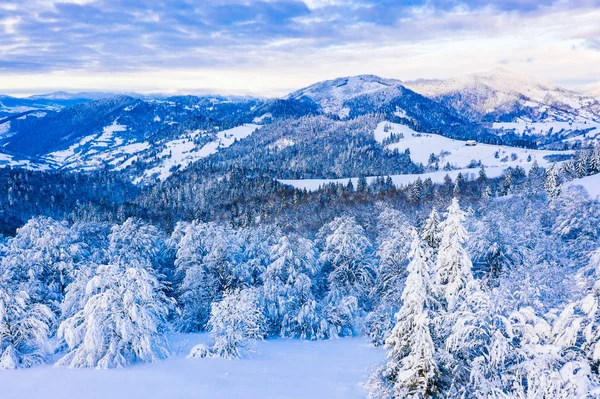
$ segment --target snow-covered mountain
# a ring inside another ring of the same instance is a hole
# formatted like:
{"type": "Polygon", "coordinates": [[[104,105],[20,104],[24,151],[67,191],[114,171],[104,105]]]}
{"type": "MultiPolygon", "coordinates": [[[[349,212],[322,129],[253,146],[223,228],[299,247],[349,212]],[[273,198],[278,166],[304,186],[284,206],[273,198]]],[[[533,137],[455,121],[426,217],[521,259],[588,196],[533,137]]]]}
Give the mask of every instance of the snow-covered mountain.
{"type": "Polygon", "coordinates": [[[373,93],[400,85],[400,81],[392,79],[386,79],[371,75],[359,75],[361,76],[346,77],[320,82],[299,90],[290,94],[289,98],[298,99],[304,97],[308,97],[322,107],[325,113],[337,115],[341,117],[348,117],[350,109],[344,106],[346,102],[362,95],[373,93]]]}
{"type": "MultiPolygon", "coordinates": [[[[0,115],[0,164],[43,170],[85,170],[106,169],[125,174],[136,182],[163,181],[176,171],[185,169],[194,162],[209,157],[221,165],[241,165],[257,171],[268,163],[269,173],[278,178],[337,177],[420,172],[430,167],[423,160],[405,156],[404,151],[408,148],[412,155],[420,150],[412,145],[403,147],[378,140],[374,136],[375,127],[384,121],[418,133],[426,133],[445,142],[473,139],[483,143],[525,146],[544,144],[550,149],[574,148],[600,138],[600,104],[593,97],[502,70],[443,81],[420,81],[404,83],[371,75],[348,77],[320,82],[277,99],[236,98],[217,96],[181,96],[154,98],[103,93],[70,93],[60,92],[26,98],[0,97],[0,104],[22,111],[0,115]]],[[[480,158],[468,156],[457,167],[463,167],[480,158]]],[[[424,154],[428,157],[432,151],[425,147],[424,154]]]]}
{"type": "Polygon", "coordinates": [[[78,92],[74,93],[62,91],[55,92],[29,96],[28,99],[35,100],[45,99],[46,100],[96,100],[114,97],[118,95],[126,95],[130,97],[139,98],[144,98],[145,96],[135,93],[123,93],[101,92],[78,92]]]}
{"type": "Polygon", "coordinates": [[[593,85],[588,91],[589,94],[595,97],[600,100],[600,83],[596,83],[598,84],[593,85]]]}
{"type": "Polygon", "coordinates": [[[444,80],[420,80],[402,83],[407,87],[425,96],[436,100],[453,108],[472,121],[494,123],[494,128],[519,134],[546,135],[561,131],[565,137],[572,132],[586,131],[592,129],[600,129],[600,101],[592,96],[565,89],[553,84],[539,81],[533,78],[510,72],[504,69],[497,69],[490,72],[473,74],[461,77],[444,80]]]}

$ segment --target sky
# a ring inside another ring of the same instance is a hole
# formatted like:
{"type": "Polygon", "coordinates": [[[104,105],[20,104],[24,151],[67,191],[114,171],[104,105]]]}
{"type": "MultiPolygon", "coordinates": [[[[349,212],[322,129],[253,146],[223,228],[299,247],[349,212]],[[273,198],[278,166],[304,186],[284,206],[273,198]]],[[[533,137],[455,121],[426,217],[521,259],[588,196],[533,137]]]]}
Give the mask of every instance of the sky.
{"type": "Polygon", "coordinates": [[[370,74],[403,80],[423,78],[447,78],[501,67],[576,90],[600,90],[600,0],[353,0],[174,0],[162,2],[154,0],[0,0],[0,93],[22,96],[53,91],[110,91],[152,93],[230,94],[264,96],[278,96],[322,80],[343,76],[370,74]]]}

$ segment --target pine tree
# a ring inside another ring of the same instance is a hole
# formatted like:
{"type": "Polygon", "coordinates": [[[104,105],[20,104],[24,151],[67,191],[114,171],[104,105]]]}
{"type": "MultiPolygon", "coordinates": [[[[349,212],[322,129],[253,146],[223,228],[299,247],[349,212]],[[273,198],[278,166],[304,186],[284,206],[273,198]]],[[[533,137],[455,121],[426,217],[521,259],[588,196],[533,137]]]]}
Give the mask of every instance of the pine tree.
{"type": "Polygon", "coordinates": [[[556,198],[560,193],[560,185],[559,174],[557,166],[553,165],[548,171],[546,176],[545,187],[547,193],[550,198],[556,198]]]}
{"type": "Polygon", "coordinates": [[[358,225],[353,217],[339,217],[324,227],[320,233],[323,240],[323,250],[320,257],[321,261],[329,272],[328,278],[329,288],[328,299],[330,303],[335,303],[347,296],[352,296],[356,298],[361,306],[366,306],[369,294],[376,276],[373,259],[373,249],[370,241],[366,236],[362,227],[358,225]]]}
{"type": "Polygon", "coordinates": [[[422,229],[421,233],[421,237],[424,242],[434,251],[438,249],[439,245],[440,235],[440,219],[439,215],[437,211],[434,206],[428,218],[425,222],[422,229]]]}
{"type": "Polygon", "coordinates": [[[296,235],[283,236],[271,249],[271,263],[262,274],[263,286],[263,300],[265,304],[265,315],[269,322],[271,331],[282,336],[297,337],[304,339],[315,339],[324,338],[326,327],[318,311],[318,305],[313,293],[312,279],[318,271],[318,263],[316,250],[312,242],[296,235]]]}
{"type": "Polygon", "coordinates": [[[387,356],[388,360],[385,366],[377,370],[369,384],[371,398],[385,397],[391,392],[395,398],[421,398],[429,396],[436,392],[435,383],[437,371],[435,356],[435,349],[430,330],[429,312],[427,306],[427,298],[430,294],[430,276],[421,241],[413,229],[413,239],[409,256],[411,260],[408,266],[408,275],[402,295],[402,306],[395,317],[396,323],[391,334],[385,342],[385,346],[388,350],[387,356]]]}
{"type": "Polygon", "coordinates": [[[437,294],[448,312],[454,311],[457,303],[461,298],[463,291],[467,284],[472,278],[472,263],[464,247],[466,241],[468,236],[463,224],[466,219],[466,214],[460,208],[458,200],[454,198],[447,211],[446,218],[440,225],[442,233],[435,270],[435,282],[437,294]]]}
{"type": "Polygon", "coordinates": [[[378,239],[379,245],[376,252],[379,259],[379,266],[374,293],[375,301],[375,307],[366,318],[366,326],[373,345],[382,346],[394,325],[394,315],[398,310],[401,299],[401,291],[397,288],[402,286],[406,277],[406,270],[412,237],[411,232],[412,226],[406,222],[406,217],[395,209],[387,208],[378,216],[378,228],[379,232],[378,239]]]}

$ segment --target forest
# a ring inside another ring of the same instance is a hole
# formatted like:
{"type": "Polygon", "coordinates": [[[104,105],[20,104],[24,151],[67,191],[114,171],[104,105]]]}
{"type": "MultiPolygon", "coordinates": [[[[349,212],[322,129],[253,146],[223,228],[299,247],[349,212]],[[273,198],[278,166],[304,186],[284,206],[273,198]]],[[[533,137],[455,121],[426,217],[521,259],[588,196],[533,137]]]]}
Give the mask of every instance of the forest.
{"type": "Polygon", "coordinates": [[[574,398],[598,393],[600,352],[600,208],[581,187],[565,184],[572,178],[594,173],[600,165],[598,148],[583,152],[557,168],[508,169],[501,178],[488,179],[483,168],[476,180],[447,178],[443,185],[419,180],[405,187],[396,187],[384,176],[368,185],[363,177],[356,186],[330,184],[313,193],[293,189],[237,170],[198,197],[187,191],[160,193],[168,188],[193,189],[194,184],[173,184],[149,190],[131,190],[127,184],[109,174],[58,174],[61,184],[37,176],[43,172],[5,171],[8,198],[3,198],[6,235],[0,242],[0,367],[13,370],[53,362],[57,368],[119,368],[142,362],[152,363],[168,358],[172,352],[167,337],[170,332],[210,332],[210,344],[196,345],[188,355],[197,362],[207,357],[234,358],[247,356],[258,341],[278,337],[319,340],[361,335],[386,351],[386,360],[363,382],[370,398],[476,397],[485,398],[574,398]],[[22,219],[16,231],[9,228],[22,219]]]}

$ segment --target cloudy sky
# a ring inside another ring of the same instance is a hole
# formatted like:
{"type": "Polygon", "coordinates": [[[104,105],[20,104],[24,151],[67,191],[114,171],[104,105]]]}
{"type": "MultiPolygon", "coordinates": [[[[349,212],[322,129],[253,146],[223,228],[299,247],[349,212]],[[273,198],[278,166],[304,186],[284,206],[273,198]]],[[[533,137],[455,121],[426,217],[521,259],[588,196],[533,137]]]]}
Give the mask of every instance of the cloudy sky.
{"type": "Polygon", "coordinates": [[[600,87],[600,0],[355,0],[172,0],[163,2],[146,0],[1,0],[0,5],[0,92],[21,95],[59,90],[80,91],[86,90],[261,95],[279,95],[323,79],[367,73],[404,80],[420,78],[443,78],[502,67],[571,88],[590,90],[600,87]]]}

